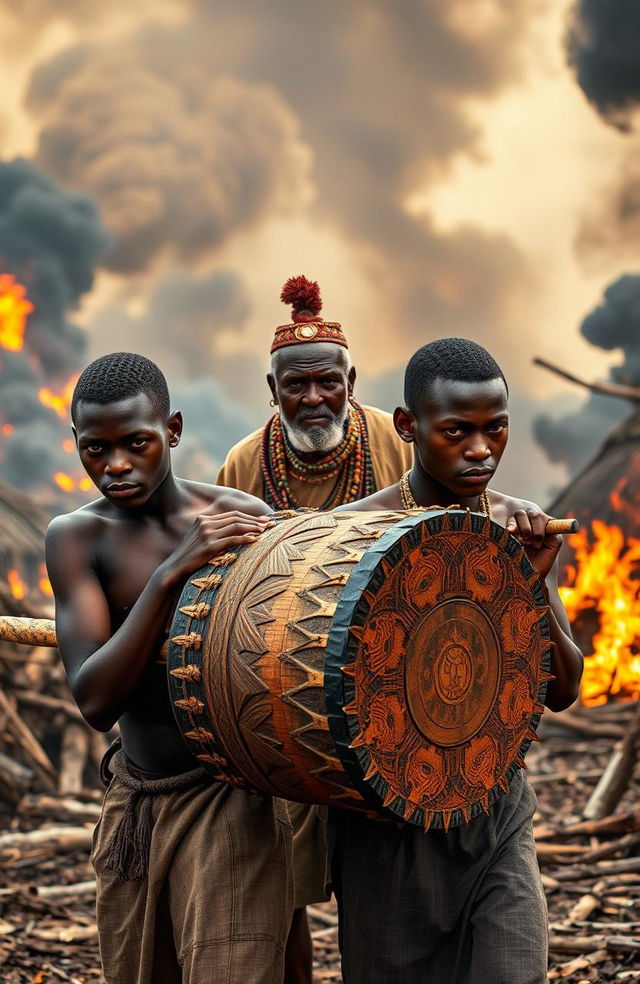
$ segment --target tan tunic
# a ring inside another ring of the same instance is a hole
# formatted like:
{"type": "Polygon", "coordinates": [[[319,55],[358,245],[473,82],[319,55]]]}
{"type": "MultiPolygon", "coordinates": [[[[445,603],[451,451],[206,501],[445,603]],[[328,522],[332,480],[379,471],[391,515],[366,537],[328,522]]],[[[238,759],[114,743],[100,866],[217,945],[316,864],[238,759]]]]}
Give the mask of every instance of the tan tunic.
{"type": "MultiPolygon", "coordinates": [[[[325,820],[315,808],[290,802],[289,810],[293,824],[294,895],[296,909],[328,898],[326,887],[328,881],[325,820]]],[[[364,405],[375,485],[377,490],[395,483],[413,463],[412,446],[405,443],[397,436],[390,413],[364,405]]],[[[264,486],[260,460],[261,445],[263,432],[262,427],[239,442],[231,449],[217,478],[217,484],[238,489],[264,499],[264,486]]],[[[291,479],[290,488],[297,500],[304,506],[320,508],[328,498],[336,481],[335,477],[318,484],[307,484],[291,479]]]]}
{"type": "MultiPolygon", "coordinates": [[[[376,490],[384,488],[398,481],[402,474],[413,465],[412,446],[404,443],[396,433],[391,415],[376,408],[364,406],[376,490]]],[[[217,478],[217,484],[238,489],[264,499],[264,485],[260,462],[260,454],[263,429],[261,428],[239,442],[230,450],[217,478]]],[[[321,507],[328,498],[337,480],[333,477],[319,484],[307,484],[294,479],[290,480],[290,488],[297,501],[308,507],[321,507]]]]}

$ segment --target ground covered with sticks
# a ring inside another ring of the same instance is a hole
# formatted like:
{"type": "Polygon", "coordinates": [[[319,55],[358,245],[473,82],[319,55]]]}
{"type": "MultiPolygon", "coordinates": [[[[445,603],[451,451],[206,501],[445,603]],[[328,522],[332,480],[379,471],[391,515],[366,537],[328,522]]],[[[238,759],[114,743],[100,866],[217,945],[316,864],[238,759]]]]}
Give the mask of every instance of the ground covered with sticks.
{"type": "MultiPolygon", "coordinates": [[[[549,980],[575,983],[640,981],[640,774],[622,779],[625,790],[613,813],[596,820],[584,821],[584,810],[609,763],[614,749],[627,732],[638,710],[633,705],[612,705],[546,716],[541,730],[545,739],[531,750],[526,761],[540,804],[534,827],[549,909],[551,954],[549,980]]],[[[0,980],[5,984],[51,984],[62,981],[84,984],[101,982],[94,915],[95,884],[88,860],[91,830],[99,811],[100,792],[84,789],[71,795],[26,793],[12,811],[4,813],[4,830],[0,832],[0,980]]],[[[315,982],[340,981],[335,904],[331,902],[310,909],[316,959],[315,982]]]]}

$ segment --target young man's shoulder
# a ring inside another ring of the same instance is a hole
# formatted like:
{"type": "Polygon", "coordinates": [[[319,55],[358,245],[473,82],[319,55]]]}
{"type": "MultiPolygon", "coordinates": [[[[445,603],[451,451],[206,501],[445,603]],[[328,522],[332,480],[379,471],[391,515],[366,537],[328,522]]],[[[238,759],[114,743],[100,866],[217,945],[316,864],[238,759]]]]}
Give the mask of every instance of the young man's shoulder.
{"type": "Polygon", "coordinates": [[[518,511],[539,513],[544,512],[538,504],[532,501],[516,497],[491,489],[489,493],[492,516],[498,523],[505,525],[508,518],[512,517],[518,511]]]}
{"type": "Polygon", "coordinates": [[[63,533],[68,534],[76,532],[88,532],[93,529],[99,529],[108,518],[106,506],[109,505],[102,499],[98,499],[83,505],[68,513],[61,514],[53,518],[49,524],[47,533],[63,533]]]}
{"type": "Polygon", "coordinates": [[[211,485],[189,481],[184,484],[194,495],[200,497],[203,501],[203,507],[215,506],[217,512],[228,512],[236,510],[250,514],[264,515],[271,511],[263,501],[255,496],[237,489],[220,485],[211,485]]]}

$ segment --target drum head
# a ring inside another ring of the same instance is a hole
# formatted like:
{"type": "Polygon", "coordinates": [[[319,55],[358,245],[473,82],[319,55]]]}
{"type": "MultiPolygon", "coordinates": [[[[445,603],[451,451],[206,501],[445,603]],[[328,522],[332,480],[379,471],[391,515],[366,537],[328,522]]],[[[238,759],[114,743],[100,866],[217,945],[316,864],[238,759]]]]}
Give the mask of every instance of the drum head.
{"type": "Polygon", "coordinates": [[[518,541],[487,517],[459,509],[414,513],[384,533],[353,570],[341,596],[327,641],[325,687],[331,732],[351,781],[373,806],[426,829],[462,824],[489,808],[523,762],[543,710],[551,648],[546,599],[541,584],[518,541]]]}

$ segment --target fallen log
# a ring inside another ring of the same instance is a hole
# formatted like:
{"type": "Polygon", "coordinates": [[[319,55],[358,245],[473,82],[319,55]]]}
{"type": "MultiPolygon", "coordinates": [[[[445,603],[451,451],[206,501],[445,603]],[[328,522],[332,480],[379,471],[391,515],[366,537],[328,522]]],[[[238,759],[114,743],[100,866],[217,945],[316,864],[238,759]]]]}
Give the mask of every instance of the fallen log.
{"type": "Polygon", "coordinates": [[[41,794],[37,795],[25,795],[19,803],[17,812],[22,816],[32,819],[42,819],[68,822],[73,820],[77,823],[96,822],[100,818],[101,806],[96,802],[85,802],[67,797],[63,798],[41,794]]]}
{"type": "Polygon", "coordinates": [[[65,699],[18,688],[16,688],[13,693],[19,703],[53,712],[61,712],[71,720],[88,727],[78,707],[73,703],[65,699]]]}
{"type": "Polygon", "coordinates": [[[625,733],[624,727],[617,723],[604,721],[593,722],[577,712],[567,710],[549,714],[548,725],[559,725],[572,731],[594,738],[623,738],[625,733]]]}
{"type": "Polygon", "coordinates": [[[606,817],[599,820],[589,820],[565,825],[543,824],[534,826],[535,839],[546,839],[550,837],[568,838],[576,836],[600,836],[610,834],[625,834],[640,830],[640,810],[636,809],[613,816],[606,817]]]}
{"type": "Polygon", "coordinates": [[[640,872],[640,858],[627,858],[608,862],[604,862],[590,865],[578,866],[574,868],[561,869],[553,872],[553,877],[557,882],[576,881],[592,878],[601,878],[610,875],[620,875],[633,872],[640,872]]]}
{"type": "Polygon", "coordinates": [[[596,910],[600,907],[601,903],[599,899],[593,894],[585,894],[573,906],[567,915],[566,920],[569,923],[580,922],[584,920],[596,910]]]}
{"type": "Polygon", "coordinates": [[[620,851],[626,851],[640,843],[640,831],[627,835],[596,848],[588,851],[582,856],[581,863],[601,860],[611,856],[620,851]]]}
{"type": "Polygon", "coordinates": [[[83,779],[89,752],[89,736],[85,725],[72,722],[65,727],[62,740],[59,780],[59,793],[64,794],[72,794],[81,792],[83,785],[83,779]]]}
{"type": "Polygon", "coordinates": [[[0,713],[4,721],[4,726],[8,731],[30,761],[46,788],[50,791],[54,791],[57,786],[57,773],[42,747],[31,731],[20,717],[12,704],[2,690],[0,690],[0,713]]]}
{"type": "Polygon", "coordinates": [[[77,898],[81,896],[91,896],[95,894],[96,890],[96,880],[92,880],[73,884],[46,886],[38,886],[36,892],[38,898],[49,899],[65,898],[68,897],[77,898]]]}
{"type": "Polygon", "coordinates": [[[34,775],[32,770],[22,765],[3,753],[0,753],[0,798],[10,805],[15,807],[23,797],[31,784],[34,775]]]}
{"type": "Polygon", "coordinates": [[[549,950],[558,953],[574,953],[583,954],[590,953],[595,949],[603,949],[609,952],[640,952],[640,938],[631,936],[563,936],[555,935],[549,937],[549,950]]]}
{"type": "Polygon", "coordinates": [[[600,819],[611,814],[617,805],[627,788],[633,774],[640,743],[640,701],[638,705],[621,744],[614,752],[600,780],[588,801],[583,812],[584,819],[593,820],[600,819]]]}
{"type": "Polygon", "coordinates": [[[36,851],[39,857],[51,857],[61,853],[69,853],[79,850],[91,849],[93,826],[71,827],[57,826],[45,827],[31,831],[0,834],[0,863],[4,864],[14,862],[22,858],[25,854],[36,851]]]}

